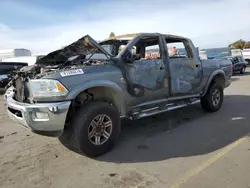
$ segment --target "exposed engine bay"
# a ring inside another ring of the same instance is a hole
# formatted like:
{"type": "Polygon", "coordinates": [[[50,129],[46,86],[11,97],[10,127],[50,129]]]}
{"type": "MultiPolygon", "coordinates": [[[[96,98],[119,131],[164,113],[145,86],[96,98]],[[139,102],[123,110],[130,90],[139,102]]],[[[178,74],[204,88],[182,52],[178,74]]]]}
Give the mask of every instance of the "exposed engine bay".
{"type": "Polygon", "coordinates": [[[17,71],[11,73],[9,77],[9,82],[6,88],[13,86],[15,94],[15,99],[20,102],[24,102],[33,103],[30,98],[30,93],[28,87],[28,83],[30,79],[37,79],[41,78],[47,74],[52,74],[57,71],[64,70],[69,70],[73,68],[79,67],[83,68],[81,67],[92,65],[100,65],[107,64],[107,62],[106,61],[92,60],[83,61],[85,60],[80,60],[72,64],[64,67],[60,66],[41,66],[37,65],[24,67],[21,69],[17,71]]]}
{"type": "Polygon", "coordinates": [[[52,74],[58,71],[64,71],[76,68],[76,67],[80,68],[84,68],[86,66],[95,66],[107,64],[112,56],[104,49],[93,39],[87,35],[77,41],[67,46],[62,49],[54,51],[43,57],[38,59],[34,65],[30,66],[26,66],[20,69],[21,70],[16,70],[10,73],[9,78],[9,82],[6,87],[6,89],[12,86],[15,93],[15,99],[20,102],[24,102],[33,103],[30,93],[28,84],[30,80],[39,79],[45,76],[45,75],[52,74]],[[101,54],[105,56],[98,59],[92,56],[96,54],[101,54]]]}
{"type": "Polygon", "coordinates": [[[52,52],[43,57],[38,59],[35,65],[29,66],[24,67],[19,70],[13,71],[9,76],[9,84],[5,87],[8,88],[13,85],[15,88],[15,81],[19,78],[24,82],[30,79],[38,79],[49,73],[53,73],[53,71],[63,70],[70,69],[81,66],[96,65],[102,65],[107,64],[107,60],[113,56],[104,49],[93,39],[87,35],[73,43],[63,48],[52,52]],[[105,55],[107,58],[99,60],[92,58],[94,54],[98,54],[97,53],[105,55]]]}
{"type": "Polygon", "coordinates": [[[27,66],[15,71],[11,72],[9,76],[9,84],[5,87],[8,88],[13,85],[13,84],[18,78],[22,78],[23,81],[28,81],[28,79],[38,79],[49,73],[53,73],[54,71],[65,70],[79,67],[101,65],[107,64],[107,61],[95,60],[91,59],[82,59],[83,57],[82,55],[81,58],[76,57],[76,59],[69,61],[62,63],[64,64],[54,65],[47,65],[47,66],[36,64],[31,66],[27,66]]]}

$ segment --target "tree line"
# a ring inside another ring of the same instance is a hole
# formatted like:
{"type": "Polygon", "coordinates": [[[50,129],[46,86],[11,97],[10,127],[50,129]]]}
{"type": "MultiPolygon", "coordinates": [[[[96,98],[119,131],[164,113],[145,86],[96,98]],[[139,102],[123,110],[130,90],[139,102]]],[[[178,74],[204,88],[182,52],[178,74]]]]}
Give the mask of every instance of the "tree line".
{"type": "Polygon", "coordinates": [[[239,40],[238,40],[233,43],[228,45],[229,48],[236,49],[242,49],[240,50],[250,48],[250,41],[246,41],[241,39],[239,40]]]}

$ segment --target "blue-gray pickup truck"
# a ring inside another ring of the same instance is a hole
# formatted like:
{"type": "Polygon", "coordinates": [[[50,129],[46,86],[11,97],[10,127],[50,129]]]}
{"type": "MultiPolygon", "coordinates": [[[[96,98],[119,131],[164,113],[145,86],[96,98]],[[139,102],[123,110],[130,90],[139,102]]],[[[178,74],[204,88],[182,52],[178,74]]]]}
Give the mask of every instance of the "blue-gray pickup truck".
{"type": "Polygon", "coordinates": [[[50,53],[38,60],[34,66],[24,68],[12,75],[12,79],[4,96],[6,108],[10,117],[35,133],[50,136],[60,136],[65,130],[70,131],[72,145],[87,156],[94,157],[105,153],[112,148],[119,135],[121,128],[121,118],[128,118],[135,120],[198,103],[208,112],[216,112],[221,108],[223,101],[223,90],[231,84],[232,64],[229,60],[200,60],[198,52],[190,39],[178,36],[155,33],[137,33],[114,37],[98,42],[87,35],[66,47],[50,53]]]}

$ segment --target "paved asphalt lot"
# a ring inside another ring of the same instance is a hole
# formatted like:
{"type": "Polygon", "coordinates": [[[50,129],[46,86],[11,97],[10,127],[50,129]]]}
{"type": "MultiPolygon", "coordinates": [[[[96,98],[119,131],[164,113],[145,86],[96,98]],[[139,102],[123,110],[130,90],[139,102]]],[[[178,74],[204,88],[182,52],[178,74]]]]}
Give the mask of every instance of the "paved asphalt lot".
{"type": "Polygon", "coordinates": [[[174,188],[178,187],[193,188],[224,188],[241,188],[250,187],[250,140],[249,136],[250,130],[250,70],[244,75],[233,76],[231,86],[225,90],[225,95],[223,107],[219,112],[212,114],[205,113],[198,105],[133,122],[129,121],[123,121],[123,130],[120,141],[111,152],[94,160],[76,153],[66,147],[65,136],[60,139],[45,137],[33,134],[7,118],[3,105],[3,100],[0,101],[0,188],[34,188],[38,187],[47,188],[92,188],[121,187],[126,188],[131,187],[136,188],[153,187],[160,188],[167,187],[174,188]]]}

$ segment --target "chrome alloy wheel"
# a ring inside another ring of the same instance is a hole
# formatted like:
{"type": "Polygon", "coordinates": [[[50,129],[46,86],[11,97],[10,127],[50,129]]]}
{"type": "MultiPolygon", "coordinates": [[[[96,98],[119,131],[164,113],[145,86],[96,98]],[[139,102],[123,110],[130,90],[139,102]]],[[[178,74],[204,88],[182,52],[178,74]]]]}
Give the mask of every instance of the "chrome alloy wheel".
{"type": "Polygon", "coordinates": [[[112,132],[112,126],[113,126],[111,118],[108,116],[103,114],[95,117],[91,122],[88,129],[88,137],[92,144],[97,145],[101,145],[105,143],[110,137],[112,132]]]}
{"type": "Polygon", "coordinates": [[[212,94],[212,100],[213,106],[215,106],[216,107],[219,103],[221,98],[220,95],[220,91],[217,89],[215,89],[212,94]]]}

